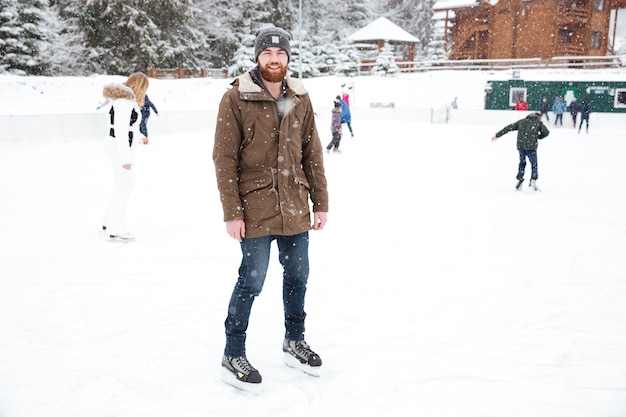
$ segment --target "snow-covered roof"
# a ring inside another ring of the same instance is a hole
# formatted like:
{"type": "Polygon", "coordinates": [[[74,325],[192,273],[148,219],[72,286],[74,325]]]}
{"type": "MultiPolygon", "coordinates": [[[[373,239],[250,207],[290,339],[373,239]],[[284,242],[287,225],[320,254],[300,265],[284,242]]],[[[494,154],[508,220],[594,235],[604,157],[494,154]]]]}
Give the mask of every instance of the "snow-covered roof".
{"type": "MultiPolygon", "coordinates": [[[[482,2],[479,0],[438,0],[433,7],[434,10],[439,10],[454,9],[471,7],[479,5],[482,2]]],[[[498,3],[498,0],[489,0],[488,3],[490,3],[492,6],[498,3]]]]}
{"type": "Polygon", "coordinates": [[[366,41],[375,41],[379,40],[390,41],[411,42],[415,43],[420,42],[416,37],[407,32],[384,17],[380,17],[369,24],[351,35],[347,39],[353,42],[366,41]]]}

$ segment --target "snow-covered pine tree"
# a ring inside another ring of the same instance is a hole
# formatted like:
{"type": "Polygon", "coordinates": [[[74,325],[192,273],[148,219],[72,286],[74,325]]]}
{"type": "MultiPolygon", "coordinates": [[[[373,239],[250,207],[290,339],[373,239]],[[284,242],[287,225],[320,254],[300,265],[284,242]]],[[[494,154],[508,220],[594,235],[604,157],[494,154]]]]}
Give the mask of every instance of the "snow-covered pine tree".
{"type": "Polygon", "coordinates": [[[206,65],[210,67],[221,67],[231,65],[233,56],[241,43],[240,40],[239,27],[243,15],[241,2],[237,0],[202,0],[196,3],[201,12],[198,22],[198,28],[203,34],[207,42],[207,47],[203,49],[198,50],[196,56],[206,65]]]}
{"type": "Polygon", "coordinates": [[[368,0],[346,0],[342,2],[332,2],[339,5],[340,10],[339,19],[342,23],[342,24],[338,32],[340,39],[344,39],[351,34],[365,26],[373,20],[374,15],[371,11],[371,2],[368,0]]]}
{"type": "Polygon", "coordinates": [[[228,72],[230,76],[237,76],[242,74],[253,68],[256,64],[254,61],[254,47],[255,35],[250,34],[239,35],[241,42],[239,47],[232,58],[229,66],[228,64],[228,72]]]}
{"type": "Polygon", "coordinates": [[[83,44],[84,34],[78,24],[80,12],[75,1],[67,0],[50,0],[48,11],[42,17],[42,21],[48,30],[45,41],[41,44],[40,53],[41,58],[47,65],[45,75],[53,76],[66,75],[76,76],[89,74],[91,69],[87,59],[88,53],[83,44]]]}
{"type": "Polygon", "coordinates": [[[355,76],[359,74],[360,70],[361,59],[358,50],[352,45],[348,43],[343,43],[339,48],[339,53],[337,57],[337,62],[334,71],[336,75],[351,76],[355,76]]]}
{"type": "Polygon", "coordinates": [[[22,29],[19,21],[18,4],[17,0],[0,0],[0,73],[5,73],[24,74],[25,72],[18,67],[19,56],[23,54],[25,48],[22,47],[20,40],[22,29]]]}
{"type": "Polygon", "coordinates": [[[428,46],[428,50],[426,55],[428,59],[434,61],[443,60],[447,59],[447,54],[445,50],[444,33],[444,28],[441,22],[437,24],[433,24],[433,31],[432,35],[431,40],[428,46]]]}
{"type": "Polygon", "coordinates": [[[418,57],[429,58],[429,47],[433,38],[433,17],[434,13],[433,8],[436,0],[420,0],[417,5],[415,12],[415,19],[409,27],[412,34],[418,38],[420,42],[417,49],[416,60],[418,57]]]}
{"type": "Polygon", "coordinates": [[[24,75],[39,75],[45,70],[45,63],[39,58],[39,44],[44,38],[45,32],[42,26],[40,17],[43,13],[42,8],[44,6],[41,0],[0,0],[0,72],[24,75]]]}
{"type": "Polygon", "coordinates": [[[386,42],[385,43],[376,60],[376,62],[372,70],[373,74],[385,76],[390,75],[396,75],[400,73],[399,67],[397,65],[395,61],[393,45],[386,42]]]}
{"type": "Polygon", "coordinates": [[[82,0],[84,4],[81,25],[86,33],[86,46],[91,49],[91,58],[99,72],[112,73],[127,73],[137,71],[145,71],[150,64],[160,67],[197,67],[198,60],[194,56],[195,51],[206,46],[201,32],[193,27],[195,15],[199,10],[195,8],[190,0],[82,0]]]}
{"type": "Polygon", "coordinates": [[[266,16],[265,22],[284,29],[290,33],[295,29],[299,4],[299,0],[266,0],[260,4],[260,5],[266,16]]]}

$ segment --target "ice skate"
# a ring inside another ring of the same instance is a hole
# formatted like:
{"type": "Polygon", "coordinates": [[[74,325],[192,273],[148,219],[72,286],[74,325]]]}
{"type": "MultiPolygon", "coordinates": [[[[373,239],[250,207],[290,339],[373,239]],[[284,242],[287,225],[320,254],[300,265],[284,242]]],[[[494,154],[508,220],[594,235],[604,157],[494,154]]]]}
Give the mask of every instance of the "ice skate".
{"type": "Polygon", "coordinates": [[[285,339],[283,343],[284,363],[288,366],[302,371],[313,376],[320,376],[320,370],[322,363],[322,361],[318,354],[313,351],[305,341],[297,341],[285,339]]]}
{"type": "Polygon", "coordinates": [[[222,361],[222,381],[241,390],[257,394],[260,393],[262,378],[260,374],[249,362],[245,356],[235,357],[227,356],[223,356],[222,361]]]}

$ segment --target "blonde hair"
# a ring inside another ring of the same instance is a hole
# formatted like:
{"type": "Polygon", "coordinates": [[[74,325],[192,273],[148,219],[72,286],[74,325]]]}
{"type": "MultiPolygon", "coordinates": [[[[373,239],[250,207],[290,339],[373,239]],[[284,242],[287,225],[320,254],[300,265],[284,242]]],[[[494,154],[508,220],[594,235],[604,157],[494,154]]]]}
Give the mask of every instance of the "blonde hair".
{"type": "Polygon", "coordinates": [[[136,101],[139,106],[143,106],[146,92],[148,88],[149,82],[148,77],[144,73],[140,72],[137,72],[130,74],[124,85],[132,89],[134,93],[136,101]]]}

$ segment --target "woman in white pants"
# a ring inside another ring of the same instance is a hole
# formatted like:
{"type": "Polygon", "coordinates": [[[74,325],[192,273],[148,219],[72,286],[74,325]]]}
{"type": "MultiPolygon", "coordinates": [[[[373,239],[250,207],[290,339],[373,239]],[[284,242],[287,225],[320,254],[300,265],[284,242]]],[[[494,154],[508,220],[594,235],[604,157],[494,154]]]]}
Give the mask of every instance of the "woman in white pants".
{"type": "Polygon", "coordinates": [[[135,170],[133,164],[134,149],[140,140],[147,145],[147,138],[140,136],[139,126],[141,121],[140,109],[144,102],[144,98],[149,84],[147,76],[141,72],[137,72],[130,75],[123,84],[116,83],[105,86],[103,90],[103,95],[111,104],[108,112],[109,116],[109,123],[105,140],[105,151],[111,163],[115,182],[115,189],[103,216],[103,230],[107,231],[111,239],[115,239],[128,241],[134,238],[129,232],[127,226],[127,210],[128,200],[135,182],[135,170]]]}

